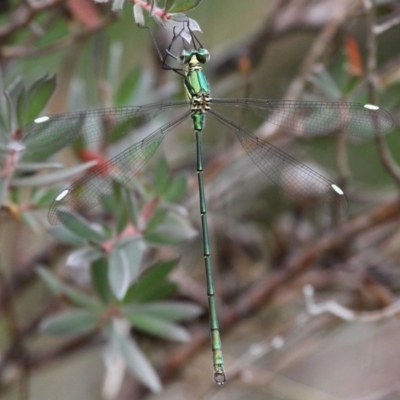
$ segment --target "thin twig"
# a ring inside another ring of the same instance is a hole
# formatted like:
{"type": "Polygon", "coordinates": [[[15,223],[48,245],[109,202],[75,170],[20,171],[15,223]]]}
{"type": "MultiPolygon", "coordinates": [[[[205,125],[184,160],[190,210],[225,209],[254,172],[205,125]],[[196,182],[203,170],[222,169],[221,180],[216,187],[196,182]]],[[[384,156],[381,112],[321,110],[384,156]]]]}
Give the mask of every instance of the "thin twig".
{"type": "Polygon", "coordinates": [[[17,46],[13,47],[8,47],[4,46],[0,51],[0,58],[7,59],[27,57],[37,57],[42,56],[54,51],[61,50],[70,46],[76,42],[78,42],[85,38],[102,29],[112,22],[115,18],[111,13],[101,21],[97,26],[83,29],[65,38],[59,40],[41,48],[17,46]]]}
{"type": "Polygon", "coordinates": [[[21,4],[9,17],[7,23],[0,27],[0,40],[3,41],[8,37],[21,28],[28,25],[37,14],[45,10],[50,9],[56,6],[65,2],[67,0],[44,0],[39,2],[35,2],[30,0],[28,5],[25,3],[21,4]]]}
{"type": "Polygon", "coordinates": [[[400,9],[398,9],[397,14],[397,15],[389,17],[387,21],[383,22],[378,25],[377,23],[373,28],[373,32],[375,36],[378,36],[399,25],[400,25],[400,9]]]}
{"type": "Polygon", "coordinates": [[[400,313],[400,298],[388,306],[376,311],[362,312],[358,312],[343,306],[334,300],[318,303],[315,302],[314,295],[314,289],[312,285],[306,285],[303,289],[303,293],[307,310],[309,314],[315,316],[327,313],[331,314],[343,320],[347,321],[370,322],[375,322],[390,318],[400,313]]]}
{"type": "MultiPolygon", "coordinates": [[[[321,58],[322,54],[327,50],[327,44],[331,42],[350,13],[354,6],[354,3],[346,0],[341,0],[336,3],[334,12],[329,21],[315,40],[308,53],[304,59],[296,78],[292,82],[284,95],[284,99],[297,99],[301,94],[306,83],[307,78],[314,67],[316,61],[321,58]]],[[[271,138],[278,132],[279,128],[270,124],[266,121],[258,130],[257,136],[271,138]]]]}

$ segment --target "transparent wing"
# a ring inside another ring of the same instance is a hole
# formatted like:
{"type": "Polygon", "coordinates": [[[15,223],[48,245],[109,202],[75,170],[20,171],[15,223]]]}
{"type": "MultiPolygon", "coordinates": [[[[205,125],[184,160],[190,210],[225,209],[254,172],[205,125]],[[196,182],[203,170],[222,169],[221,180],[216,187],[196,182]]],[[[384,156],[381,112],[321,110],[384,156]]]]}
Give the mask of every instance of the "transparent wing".
{"type": "Polygon", "coordinates": [[[90,172],[59,194],[53,202],[49,210],[49,220],[52,226],[62,222],[59,217],[59,211],[65,211],[71,213],[76,213],[78,209],[81,211],[86,211],[91,209],[100,203],[102,197],[111,195],[113,191],[113,181],[129,183],[134,177],[145,165],[154,153],[167,133],[183,121],[190,115],[191,111],[189,109],[186,113],[158,129],[141,141],[133,145],[116,156],[107,162],[95,167],[90,172]]]}
{"type": "Polygon", "coordinates": [[[332,209],[332,201],[337,201],[342,215],[346,214],[348,206],[348,201],[342,190],[332,182],[309,167],[290,156],[269,143],[260,139],[253,134],[245,130],[233,121],[223,116],[214,110],[208,111],[220,122],[235,133],[244,148],[257,167],[269,178],[276,184],[281,187],[290,198],[295,200],[308,199],[312,199],[317,202],[327,211],[332,209]]]}
{"type": "Polygon", "coordinates": [[[131,132],[140,125],[153,119],[160,114],[165,111],[182,107],[188,107],[188,101],[178,101],[174,102],[165,102],[145,105],[143,106],[131,106],[115,108],[73,112],[40,117],[35,119],[32,123],[21,129],[20,136],[20,141],[27,149],[28,153],[40,153],[48,149],[54,153],[67,145],[72,143],[80,136],[84,137],[86,142],[90,143],[103,140],[107,142],[111,142],[118,139],[131,132]]]}
{"type": "MultiPolygon", "coordinates": [[[[105,136],[121,137],[133,130],[138,124],[137,118],[150,119],[156,117],[161,111],[171,108],[187,107],[187,101],[180,102],[162,103],[139,107],[127,107],[123,108],[71,113],[39,118],[35,124],[31,124],[23,130],[22,142],[27,144],[30,149],[37,147],[39,152],[41,146],[64,146],[74,141],[78,136],[83,135],[90,141],[96,141],[105,136]],[[44,125],[49,125],[37,131],[36,125],[44,125]],[[110,124],[108,129],[104,125],[110,124]]],[[[143,140],[131,146],[108,161],[95,166],[82,178],[77,181],[58,195],[52,204],[49,211],[49,220],[52,225],[61,224],[60,211],[76,213],[91,209],[101,202],[101,198],[112,194],[114,180],[127,183],[140,171],[154,153],[167,133],[187,118],[190,114],[190,109],[181,116],[159,128],[143,140]]]]}
{"type": "Polygon", "coordinates": [[[213,99],[212,103],[217,105],[240,108],[264,119],[275,125],[279,126],[297,133],[308,135],[322,135],[335,134],[353,136],[373,136],[375,131],[382,134],[390,130],[393,125],[393,120],[390,114],[386,111],[374,105],[366,104],[343,102],[327,102],[305,101],[277,100],[237,99],[213,99]]]}

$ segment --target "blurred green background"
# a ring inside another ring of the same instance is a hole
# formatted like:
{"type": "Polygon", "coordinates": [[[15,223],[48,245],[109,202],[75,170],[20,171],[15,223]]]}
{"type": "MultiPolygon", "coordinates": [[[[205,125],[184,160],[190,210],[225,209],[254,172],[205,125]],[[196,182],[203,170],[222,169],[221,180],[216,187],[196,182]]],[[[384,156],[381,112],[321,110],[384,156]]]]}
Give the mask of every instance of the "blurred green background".
{"type": "MultiPolygon", "coordinates": [[[[332,138],[296,137],[257,120],[252,128],[262,137],[346,188],[350,208],[345,220],[333,222],[309,205],[293,204],[261,174],[234,139],[209,121],[204,134],[206,192],[219,310],[228,383],[218,388],[213,381],[208,333],[207,306],[196,182],[193,135],[188,123],[170,134],[138,179],[135,197],[119,191],[101,221],[103,241],[84,243],[93,250],[103,251],[106,240],[117,239],[123,221],[140,220],[150,208],[153,213],[138,265],[140,272],[125,301],[117,301],[103,285],[107,268],[104,255],[96,266],[86,253],[73,268],[67,265],[68,254],[81,248],[86,234],[96,234],[71,227],[75,242],[68,236],[68,229],[58,232],[46,223],[49,201],[68,184],[64,180],[32,190],[8,183],[0,221],[0,397],[6,399],[236,399],[351,400],[400,398],[399,373],[398,317],[364,323],[358,315],[350,322],[327,313],[311,317],[306,311],[302,290],[307,283],[315,287],[317,302],[332,300],[358,312],[376,312],[396,303],[399,290],[400,231],[396,179],[383,165],[374,140],[351,139],[344,143],[332,138]],[[147,380],[109,360],[104,350],[110,338],[105,326],[118,312],[136,302],[135,291],[148,290],[143,299],[150,300],[171,301],[197,305],[178,321],[192,337],[187,343],[176,343],[182,331],[174,324],[175,342],[168,341],[164,332],[152,336],[149,325],[141,328],[132,323],[128,333],[159,374],[164,390],[154,395],[147,380]],[[43,322],[68,310],[88,310],[91,299],[103,305],[94,324],[82,322],[75,333],[60,338],[43,328],[43,322]],[[162,189],[166,182],[178,188],[171,194],[162,189]],[[152,279],[146,277],[152,266],[157,272],[152,279]],[[120,211],[129,204],[135,209],[131,213],[120,211]],[[164,276],[163,261],[172,262],[164,276]],[[41,266],[52,275],[37,274],[41,266]],[[76,291],[71,294],[63,284],[76,291]]],[[[394,165],[400,163],[399,106],[399,7],[396,0],[375,1],[375,24],[380,27],[392,23],[392,27],[373,39],[377,47],[377,68],[368,72],[370,23],[361,2],[327,1],[204,0],[187,15],[198,22],[203,32],[197,36],[212,56],[205,68],[213,97],[293,98],[306,100],[371,102],[372,91],[378,104],[390,112],[396,125],[384,139],[394,165]],[[367,87],[373,73],[374,87],[367,87]],[[319,39],[323,47],[314,49],[319,39]]],[[[111,13],[111,3],[93,6],[90,1],[56,1],[19,26],[18,20],[45,1],[5,1],[0,13],[0,64],[5,92],[13,89],[20,78],[28,87],[46,73],[56,74],[56,88],[41,115],[105,107],[137,105],[184,97],[181,76],[162,69],[148,30],[136,27],[130,2],[126,2],[121,13],[111,13]],[[108,17],[110,21],[98,27],[108,17]]],[[[76,148],[53,155],[51,160],[70,167],[80,164],[76,148]]],[[[172,35],[147,18],[161,51],[168,45],[172,35]]],[[[151,124],[138,126],[138,138],[151,133],[151,124]]],[[[15,178],[31,178],[42,173],[16,172],[15,178]]],[[[6,157],[2,158],[1,180],[6,181],[6,157]]],[[[18,131],[13,124],[6,135],[18,131]]]]}

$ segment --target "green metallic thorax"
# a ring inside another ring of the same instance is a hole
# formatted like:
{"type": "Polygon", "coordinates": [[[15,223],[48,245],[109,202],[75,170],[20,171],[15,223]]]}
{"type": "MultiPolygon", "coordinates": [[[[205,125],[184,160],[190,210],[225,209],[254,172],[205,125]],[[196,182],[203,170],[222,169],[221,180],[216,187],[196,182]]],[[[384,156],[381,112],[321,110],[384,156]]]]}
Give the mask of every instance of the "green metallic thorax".
{"type": "Polygon", "coordinates": [[[208,82],[202,70],[202,66],[198,59],[194,50],[189,60],[185,65],[185,79],[184,84],[187,96],[190,101],[191,105],[193,125],[195,131],[201,131],[204,126],[204,113],[210,109],[210,102],[211,102],[209,86],[208,82]]]}
{"type": "Polygon", "coordinates": [[[203,93],[209,95],[210,94],[209,85],[205,76],[202,70],[202,66],[198,60],[195,53],[194,53],[187,64],[185,66],[185,71],[186,77],[184,83],[188,98],[191,100],[195,96],[203,93]]]}

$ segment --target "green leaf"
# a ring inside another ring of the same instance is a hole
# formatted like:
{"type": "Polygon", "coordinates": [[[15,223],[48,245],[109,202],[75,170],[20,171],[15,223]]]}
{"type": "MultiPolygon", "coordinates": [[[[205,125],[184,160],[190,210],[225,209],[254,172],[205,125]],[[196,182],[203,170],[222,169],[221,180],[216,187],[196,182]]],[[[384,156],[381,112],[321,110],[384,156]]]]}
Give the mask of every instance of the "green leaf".
{"type": "Polygon", "coordinates": [[[137,225],[137,205],[135,199],[130,191],[128,190],[122,185],[117,182],[113,182],[112,196],[100,196],[102,206],[111,214],[114,215],[117,221],[117,232],[120,233],[122,232],[129,222],[133,222],[136,227],[137,225]]]}
{"type": "Polygon", "coordinates": [[[22,211],[20,214],[20,218],[24,225],[33,231],[41,231],[42,227],[42,222],[39,222],[37,216],[32,213],[28,211],[22,211]]]}
{"type": "Polygon", "coordinates": [[[141,276],[137,283],[132,286],[125,297],[124,303],[152,301],[163,299],[173,294],[176,290],[176,284],[168,281],[167,277],[177,264],[177,260],[171,260],[167,261],[164,261],[157,264],[152,267],[141,276]]]}
{"type": "Polygon", "coordinates": [[[46,162],[44,163],[20,163],[16,166],[16,170],[18,171],[27,172],[34,172],[39,171],[45,169],[61,169],[62,165],[58,163],[54,163],[46,162]]]}
{"type": "Polygon", "coordinates": [[[131,315],[137,314],[150,316],[160,318],[171,321],[180,321],[189,320],[197,317],[203,313],[203,309],[196,304],[173,301],[166,301],[162,302],[153,302],[140,304],[128,305],[123,308],[124,312],[131,315]]]}
{"type": "Polygon", "coordinates": [[[138,85],[141,81],[142,77],[142,72],[141,68],[133,68],[123,80],[120,85],[116,93],[115,98],[115,106],[123,106],[131,103],[132,98],[133,98],[138,85]]]}
{"type": "Polygon", "coordinates": [[[91,223],[80,216],[71,212],[60,210],[56,212],[60,221],[70,230],[77,235],[83,238],[96,243],[100,243],[105,240],[109,238],[107,234],[101,226],[96,224],[91,223]]]}
{"type": "Polygon", "coordinates": [[[113,297],[109,283],[108,278],[108,265],[105,259],[99,259],[92,263],[91,268],[91,273],[92,283],[98,295],[103,301],[106,304],[110,303],[113,299],[113,297]]]}
{"type": "Polygon", "coordinates": [[[337,85],[334,79],[328,71],[323,69],[312,75],[312,80],[314,84],[329,100],[334,101],[339,101],[342,97],[342,93],[340,89],[337,85]]]}
{"type": "Polygon", "coordinates": [[[120,240],[110,252],[108,273],[110,286],[116,298],[120,300],[125,296],[130,285],[138,275],[145,247],[143,241],[137,238],[130,238],[128,239],[120,240]]]}
{"type": "Polygon", "coordinates": [[[156,194],[160,196],[161,195],[163,194],[168,187],[170,182],[170,180],[168,172],[168,166],[166,161],[163,157],[158,161],[156,172],[154,185],[156,194]]]}
{"type": "MultiPolygon", "coordinates": [[[[145,233],[145,239],[149,242],[158,245],[175,245],[191,239],[197,235],[197,231],[192,226],[187,216],[183,215],[183,212],[178,212],[175,210],[168,210],[166,213],[164,210],[163,221],[151,230],[147,229],[145,233]]],[[[159,210],[159,212],[163,212],[163,210],[159,210]]]]}
{"type": "Polygon", "coordinates": [[[186,190],[187,182],[186,177],[182,175],[173,178],[167,188],[163,195],[166,201],[173,203],[181,199],[186,190]]]}
{"type": "Polygon", "coordinates": [[[42,267],[37,268],[37,272],[40,277],[53,293],[57,296],[65,295],[71,302],[80,307],[91,309],[101,309],[101,304],[97,300],[88,296],[66,284],[62,283],[58,278],[47,269],[42,267]]]}
{"type": "Polygon", "coordinates": [[[200,4],[201,0],[167,0],[166,2],[165,9],[167,12],[172,13],[186,12],[196,7],[200,4]]]}
{"type": "Polygon", "coordinates": [[[5,179],[0,176],[0,206],[1,206],[5,203],[7,199],[6,198],[8,190],[8,187],[6,179],[5,179]]]}
{"type": "Polygon", "coordinates": [[[40,329],[44,332],[48,334],[60,336],[73,336],[82,335],[93,331],[97,329],[100,323],[101,317],[100,313],[93,313],[93,311],[76,310],[74,311],[70,311],[47,318],[40,324],[40,329]]]}
{"type": "Polygon", "coordinates": [[[22,126],[34,120],[44,108],[53,93],[56,86],[56,80],[55,75],[49,76],[47,74],[35,81],[29,89],[26,98],[26,103],[24,109],[24,114],[19,117],[22,126]]]}
{"type": "Polygon", "coordinates": [[[183,328],[178,325],[161,318],[134,312],[126,315],[127,320],[131,323],[133,327],[137,329],[154,335],[160,337],[164,339],[177,341],[182,342],[186,342],[190,340],[190,336],[187,330],[183,328]]]}
{"type": "Polygon", "coordinates": [[[41,174],[30,176],[23,178],[13,178],[12,181],[13,185],[19,187],[41,187],[55,184],[70,178],[82,172],[87,170],[93,166],[96,165],[96,161],[91,161],[86,163],[77,165],[77,166],[71,168],[54,171],[46,174],[41,174]]]}
{"type": "Polygon", "coordinates": [[[6,90],[4,84],[4,79],[3,74],[0,68],[0,141],[6,141],[8,135],[6,134],[10,132],[10,107],[6,97],[4,93],[6,90]]]}
{"type": "Polygon", "coordinates": [[[77,235],[62,225],[57,225],[59,226],[54,226],[49,228],[48,232],[52,235],[62,243],[75,246],[82,246],[87,244],[88,240],[77,235]]]}
{"type": "Polygon", "coordinates": [[[17,117],[18,113],[18,109],[24,101],[25,91],[24,85],[22,80],[21,77],[17,77],[7,89],[6,93],[8,98],[8,103],[13,112],[17,112],[17,115],[12,114],[12,117],[17,117]]]}
{"type": "Polygon", "coordinates": [[[89,267],[91,263],[103,257],[103,253],[100,249],[92,247],[84,247],[74,251],[70,253],[67,259],[66,264],[67,266],[72,267],[86,266],[89,267]]]}
{"type": "Polygon", "coordinates": [[[35,206],[37,208],[49,208],[51,204],[54,200],[59,194],[60,190],[56,188],[52,188],[50,189],[48,188],[44,189],[45,188],[37,190],[33,193],[31,200],[31,204],[35,206]]]}
{"type": "Polygon", "coordinates": [[[118,352],[125,360],[130,371],[145,385],[154,392],[160,392],[162,388],[160,380],[157,374],[147,358],[139,348],[134,341],[128,338],[115,327],[115,324],[112,324],[111,337],[112,342],[118,352]]]}

